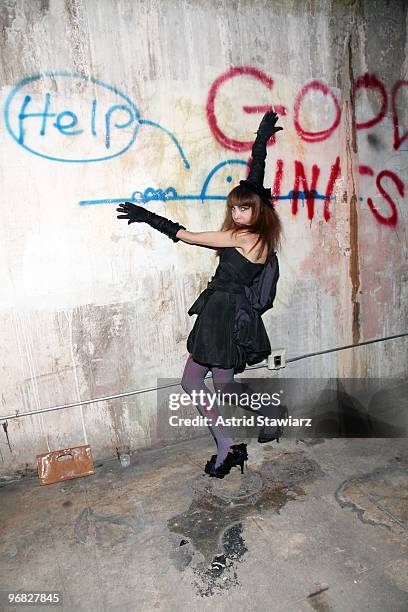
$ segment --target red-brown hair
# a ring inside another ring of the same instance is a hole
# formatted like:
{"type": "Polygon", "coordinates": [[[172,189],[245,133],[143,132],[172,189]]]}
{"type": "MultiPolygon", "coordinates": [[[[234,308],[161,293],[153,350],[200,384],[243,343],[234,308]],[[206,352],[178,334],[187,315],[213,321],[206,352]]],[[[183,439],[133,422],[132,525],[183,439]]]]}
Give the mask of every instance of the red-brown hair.
{"type": "MultiPolygon", "coordinates": [[[[267,206],[262,202],[259,196],[251,191],[245,185],[239,185],[232,189],[227,198],[226,209],[226,214],[220,231],[232,230],[233,235],[237,233],[249,233],[258,234],[258,238],[251,251],[260,243],[257,254],[257,258],[260,258],[264,248],[267,244],[268,257],[279,248],[282,229],[281,222],[275,208],[267,206]],[[237,226],[233,220],[231,210],[233,206],[247,206],[251,208],[253,213],[252,218],[252,223],[244,228],[237,226]]],[[[221,249],[217,249],[217,255],[221,255],[221,249]]]]}

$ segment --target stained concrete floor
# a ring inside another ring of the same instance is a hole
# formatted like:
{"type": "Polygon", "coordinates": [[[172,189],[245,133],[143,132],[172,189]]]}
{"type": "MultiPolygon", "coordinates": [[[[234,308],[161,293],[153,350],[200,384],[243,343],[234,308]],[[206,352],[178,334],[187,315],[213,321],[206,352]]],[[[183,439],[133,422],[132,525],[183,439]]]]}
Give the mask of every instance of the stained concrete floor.
{"type": "Polygon", "coordinates": [[[165,611],[204,610],[287,611],[402,612],[408,610],[408,447],[406,439],[350,439],[299,441],[288,439],[262,445],[249,440],[249,459],[244,476],[237,467],[224,480],[210,479],[201,469],[213,451],[211,438],[207,437],[163,449],[134,453],[130,466],[124,469],[116,459],[97,464],[95,475],[41,487],[36,477],[8,483],[0,488],[0,521],[2,532],[0,545],[1,589],[63,591],[64,606],[29,609],[80,611],[165,611]]]}

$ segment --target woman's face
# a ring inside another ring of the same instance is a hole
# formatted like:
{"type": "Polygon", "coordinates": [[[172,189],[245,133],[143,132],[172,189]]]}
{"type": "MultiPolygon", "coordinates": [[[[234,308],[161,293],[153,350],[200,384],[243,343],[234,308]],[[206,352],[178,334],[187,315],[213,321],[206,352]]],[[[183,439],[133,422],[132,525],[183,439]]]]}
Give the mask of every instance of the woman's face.
{"type": "Polygon", "coordinates": [[[232,218],[236,225],[241,226],[250,225],[252,220],[252,207],[244,205],[239,206],[234,204],[231,209],[232,218]]]}

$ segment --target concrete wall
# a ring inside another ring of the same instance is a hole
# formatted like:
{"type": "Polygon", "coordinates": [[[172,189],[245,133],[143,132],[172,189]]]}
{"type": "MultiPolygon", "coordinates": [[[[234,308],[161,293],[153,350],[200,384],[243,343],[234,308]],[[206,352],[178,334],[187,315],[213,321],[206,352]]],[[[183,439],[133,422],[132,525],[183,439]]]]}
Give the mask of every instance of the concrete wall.
{"type": "MultiPolygon", "coordinates": [[[[407,71],[407,6],[402,1],[250,1],[2,0],[1,5],[1,182],[2,186],[1,245],[1,392],[2,416],[154,386],[159,376],[180,378],[187,355],[186,339],[193,322],[186,312],[213,273],[217,262],[212,250],[173,242],[146,226],[117,221],[114,200],[144,199],[149,209],[172,218],[194,231],[218,230],[223,217],[226,193],[244,176],[251,141],[264,107],[275,106],[284,129],[267,157],[266,183],[273,186],[285,233],[280,259],[281,273],[275,307],[263,317],[274,348],[282,346],[293,356],[407,331],[407,71]],[[153,199],[168,189],[173,201],[153,199]]],[[[116,449],[148,447],[160,443],[156,434],[156,396],[154,392],[8,421],[0,436],[0,456],[3,473],[34,467],[36,454],[89,441],[96,457],[111,456],[116,449]]],[[[296,363],[286,369],[283,376],[393,376],[406,374],[406,341],[396,340],[296,363]]]]}

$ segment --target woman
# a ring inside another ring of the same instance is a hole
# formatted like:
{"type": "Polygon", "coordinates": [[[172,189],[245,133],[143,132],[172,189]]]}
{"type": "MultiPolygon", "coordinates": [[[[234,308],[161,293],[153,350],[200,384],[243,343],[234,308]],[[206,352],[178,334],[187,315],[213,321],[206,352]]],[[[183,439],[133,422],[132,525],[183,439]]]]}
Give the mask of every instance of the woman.
{"type": "MultiPolygon", "coordinates": [[[[176,242],[180,240],[188,244],[216,248],[220,261],[214,276],[188,311],[189,315],[198,315],[187,341],[188,357],[181,383],[184,390],[188,393],[204,391],[198,397],[209,397],[210,392],[204,383],[205,376],[211,368],[215,389],[230,389],[234,387],[234,373],[243,372],[246,366],[260,362],[270,354],[271,348],[261,316],[273,304],[279,272],[276,250],[279,244],[281,226],[279,218],[271,203],[271,190],[263,187],[267,143],[270,137],[284,128],[275,126],[279,117],[272,111],[264,115],[257,132],[257,136],[252,148],[252,157],[248,178],[243,181],[228,194],[225,220],[220,231],[200,232],[190,232],[183,226],[128,202],[120,205],[118,218],[128,219],[128,223],[144,221],[176,242]]],[[[217,444],[217,454],[212,456],[205,466],[205,472],[214,477],[223,478],[233,466],[240,465],[242,474],[244,462],[248,459],[246,444],[234,444],[225,427],[216,422],[220,415],[217,405],[204,400],[198,411],[211,422],[210,430],[217,444]]]]}

